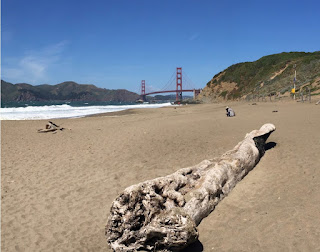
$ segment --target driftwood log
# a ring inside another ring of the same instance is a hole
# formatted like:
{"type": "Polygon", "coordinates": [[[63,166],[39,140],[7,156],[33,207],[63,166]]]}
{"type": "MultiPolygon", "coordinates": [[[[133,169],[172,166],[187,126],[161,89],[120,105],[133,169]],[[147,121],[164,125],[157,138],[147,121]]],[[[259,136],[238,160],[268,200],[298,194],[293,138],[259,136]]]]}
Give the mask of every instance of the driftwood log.
{"type": "Polygon", "coordinates": [[[217,205],[249,171],[253,169],[265,152],[265,143],[268,137],[275,129],[274,124],[265,124],[259,130],[255,130],[247,134],[244,139],[235,146],[233,150],[227,152],[217,159],[205,160],[197,165],[181,169],[170,175],[150,180],[128,187],[113,202],[105,231],[108,243],[114,251],[179,251],[197,240],[198,232],[196,228],[202,220],[212,212],[217,205]]]}
{"type": "Polygon", "coordinates": [[[45,129],[40,129],[39,128],[38,133],[56,132],[58,130],[62,131],[62,130],[66,129],[57,125],[51,121],[48,121],[48,122],[45,127],[45,129]]]}

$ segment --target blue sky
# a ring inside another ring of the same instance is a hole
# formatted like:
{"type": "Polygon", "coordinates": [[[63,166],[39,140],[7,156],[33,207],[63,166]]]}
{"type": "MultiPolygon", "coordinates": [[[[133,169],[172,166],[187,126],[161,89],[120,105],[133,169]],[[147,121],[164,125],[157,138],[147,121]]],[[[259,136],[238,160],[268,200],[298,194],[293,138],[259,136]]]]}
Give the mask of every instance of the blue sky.
{"type": "Polygon", "coordinates": [[[84,84],[93,84],[99,87],[111,89],[126,89],[139,93],[141,80],[146,80],[146,85],[161,89],[166,85],[177,67],[182,67],[183,71],[197,88],[202,88],[215,74],[236,63],[256,60],[263,56],[282,52],[297,51],[311,52],[320,50],[320,0],[291,1],[257,0],[252,1],[204,0],[95,0],[88,1],[73,0],[2,0],[1,13],[1,78],[12,83],[55,84],[65,81],[73,81],[84,84]]]}

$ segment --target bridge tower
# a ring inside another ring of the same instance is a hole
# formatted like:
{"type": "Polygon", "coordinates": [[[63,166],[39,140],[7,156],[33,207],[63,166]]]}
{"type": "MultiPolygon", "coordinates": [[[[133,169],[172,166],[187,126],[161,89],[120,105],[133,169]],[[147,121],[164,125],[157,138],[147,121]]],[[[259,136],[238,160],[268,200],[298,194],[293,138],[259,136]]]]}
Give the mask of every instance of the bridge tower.
{"type": "Polygon", "coordinates": [[[182,99],[182,68],[177,67],[176,70],[176,101],[181,101],[182,99]]]}
{"type": "Polygon", "coordinates": [[[145,88],[145,80],[142,80],[141,83],[141,99],[144,101],[146,101],[145,88]]]}

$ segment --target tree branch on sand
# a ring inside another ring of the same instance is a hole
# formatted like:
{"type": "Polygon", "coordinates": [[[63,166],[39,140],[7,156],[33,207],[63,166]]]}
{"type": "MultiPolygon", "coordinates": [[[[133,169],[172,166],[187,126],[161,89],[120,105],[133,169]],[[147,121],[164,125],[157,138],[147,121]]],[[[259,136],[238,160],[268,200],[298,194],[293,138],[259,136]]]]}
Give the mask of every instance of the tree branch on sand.
{"type": "Polygon", "coordinates": [[[114,251],[135,251],[139,250],[150,251],[179,251],[198,239],[198,232],[196,228],[204,218],[210,214],[218,203],[222,200],[249,171],[253,169],[265,152],[265,143],[268,137],[275,129],[274,124],[265,124],[259,130],[255,130],[247,134],[243,141],[239,142],[232,150],[227,152],[217,159],[205,160],[194,166],[181,169],[170,175],[143,182],[126,188],[113,202],[105,231],[108,243],[114,251]]]}

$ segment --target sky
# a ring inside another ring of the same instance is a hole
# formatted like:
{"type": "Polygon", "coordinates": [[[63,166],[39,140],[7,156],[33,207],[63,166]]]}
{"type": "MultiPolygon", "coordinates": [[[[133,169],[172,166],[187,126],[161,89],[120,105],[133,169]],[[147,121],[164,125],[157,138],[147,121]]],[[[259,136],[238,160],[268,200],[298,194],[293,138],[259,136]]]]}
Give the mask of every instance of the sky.
{"type": "Polygon", "coordinates": [[[33,85],[46,84],[56,84],[66,81],[74,81],[81,84],[93,84],[98,87],[110,89],[126,89],[140,94],[141,79],[146,81],[146,86],[152,90],[162,89],[168,83],[178,67],[182,67],[183,75],[188,77],[188,85],[202,89],[213,76],[233,64],[249,61],[254,61],[266,55],[294,51],[314,52],[320,50],[320,0],[276,0],[219,0],[92,0],[88,1],[78,0],[1,0],[1,79],[13,83],[28,83],[33,85]]]}

